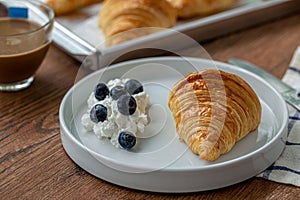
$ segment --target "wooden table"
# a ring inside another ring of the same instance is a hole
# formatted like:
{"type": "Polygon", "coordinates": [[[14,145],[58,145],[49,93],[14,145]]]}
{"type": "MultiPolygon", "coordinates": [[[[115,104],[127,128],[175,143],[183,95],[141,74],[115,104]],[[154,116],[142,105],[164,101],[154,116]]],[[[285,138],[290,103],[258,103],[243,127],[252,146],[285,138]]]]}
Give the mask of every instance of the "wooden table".
{"type": "MultiPolygon", "coordinates": [[[[182,194],[163,194],[139,191],[120,187],[99,179],[84,171],[73,162],[64,151],[60,138],[59,111],[59,106],[64,95],[73,85],[80,64],[54,46],[52,46],[46,59],[37,73],[33,85],[28,89],[14,93],[0,93],[0,199],[107,199],[233,199],[300,199],[300,188],[289,185],[281,184],[258,178],[252,178],[239,184],[216,190],[196,193],[182,194]]],[[[270,22],[266,24],[228,35],[206,42],[202,44],[214,60],[225,61],[232,56],[248,60],[260,66],[278,77],[282,77],[286,70],[296,47],[300,44],[300,13],[270,22]]]]}

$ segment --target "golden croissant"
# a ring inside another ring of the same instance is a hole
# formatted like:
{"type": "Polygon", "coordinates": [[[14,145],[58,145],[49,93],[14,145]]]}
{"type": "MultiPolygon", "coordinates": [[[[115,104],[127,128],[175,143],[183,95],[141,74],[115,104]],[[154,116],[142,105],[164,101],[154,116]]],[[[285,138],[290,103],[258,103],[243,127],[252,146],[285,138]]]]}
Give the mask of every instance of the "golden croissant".
{"type": "Polygon", "coordinates": [[[177,13],[176,9],[172,7],[172,5],[165,0],[105,0],[100,10],[99,15],[99,20],[98,24],[107,39],[116,40],[114,41],[109,41],[110,45],[116,44],[132,39],[145,35],[152,33],[153,29],[141,29],[123,34],[120,34],[121,33],[139,28],[153,27],[166,28],[173,26],[176,22],[177,17],[177,13]],[[119,37],[112,37],[117,35],[119,34],[119,37]]]}
{"type": "Polygon", "coordinates": [[[181,18],[186,18],[193,17],[199,15],[207,15],[215,13],[229,8],[235,4],[238,0],[168,0],[178,11],[178,16],[181,18]]]}
{"type": "Polygon", "coordinates": [[[232,149],[236,142],[240,140],[253,131],[258,128],[260,122],[262,109],[258,97],[251,87],[239,76],[218,70],[209,69],[201,72],[195,72],[191,73],[174,85],[169,94],[168,105],[173,115],[176,125],[176,130],[180,139],[184,141],[194,153],[198,155],[203,159],[209,161],[215,161],[219,156],[228,152],[232,149]]]}
{"type": "Polygon", "coordinates": [[[46,2],[54,11],[56,15],[61,15],[66,14],[80,8],[91,5],[97,3],[102,2],[102,0],[47,0],[46,2]]]}

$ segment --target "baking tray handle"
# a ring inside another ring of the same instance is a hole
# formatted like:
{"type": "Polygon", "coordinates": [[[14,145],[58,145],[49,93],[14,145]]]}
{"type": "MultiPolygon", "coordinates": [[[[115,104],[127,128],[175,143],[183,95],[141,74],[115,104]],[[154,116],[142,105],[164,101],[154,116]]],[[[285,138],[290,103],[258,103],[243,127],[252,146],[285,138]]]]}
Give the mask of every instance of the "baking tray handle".
{"type": "Polygon", "coordinates": [[[53,39],[54,43],[65,51],[73,57],[75,57],[77,60],[83,62],[86,57],[91,55],[95,55],[100,56],[101,52],[91,45],[91,44],[79,37],[68,29],[59,23],[59,22],[55,21],[54,26],[53,35],[53,39]]]}

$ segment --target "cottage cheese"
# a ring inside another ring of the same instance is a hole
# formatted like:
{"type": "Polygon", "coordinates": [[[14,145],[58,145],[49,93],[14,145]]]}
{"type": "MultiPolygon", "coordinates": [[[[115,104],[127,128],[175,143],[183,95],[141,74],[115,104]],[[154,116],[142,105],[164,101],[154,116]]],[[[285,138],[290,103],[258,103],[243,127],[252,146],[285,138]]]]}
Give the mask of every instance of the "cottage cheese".
{"type": "MultiPolygon", "coordinates": [[[[129,131],[135,135],[138,138],[144,131],[145,126],[149,123],[148,118],[146,111],[147,107],[149,103],[149,95],[144,91],[137,94],[131,95],[135,98],[137,105],[136,111],[131,115],[127,116],[122,114],[118,111],[117,104],[117,100],[113,100],[109,94],[104,100],[100,101],[95,98],[94,92],[91,93],[87,101],[88,111],[81,117],[81,122],[84,127],[87,131],[93,132],[99,139],[106,139],[110,140],[111,144],[118,148],[122,148],[121,147],[118,142],[119,134],[123,131],[129,131]],[[99,103],[103,105],[107,108],[107,120],[102,122],[94,123],[90,118],[90,111],[94,106],[99,103]]],[[[118,85],[123,86],[130,79],[115,79],[111,80],[106,84],[109,90],[118,85]]]]}

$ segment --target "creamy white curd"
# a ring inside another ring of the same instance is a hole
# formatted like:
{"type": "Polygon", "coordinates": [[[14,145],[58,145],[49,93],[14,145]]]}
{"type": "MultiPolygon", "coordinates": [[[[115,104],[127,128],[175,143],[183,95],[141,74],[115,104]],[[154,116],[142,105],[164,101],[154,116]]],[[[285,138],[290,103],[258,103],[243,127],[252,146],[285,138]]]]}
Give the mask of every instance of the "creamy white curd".
{"type": "MultiPolygon", "coordinates": [[[[121,114],[118,110],[117,104],[117,100],[113,100],[109,94],[105,99],[100,101],[95,98],[94,92],[91,93],[87,101],[88,108],[86,113],[82,115],[81,122],[82,124],[87,131],[92,132],[100,139],[106,139],[110,140],[111,144],[118,148],[121,147],[118,141],[119,134],[123,131],[128,131],[134,134],[138,138],[144,131],[145,126],[149,123],[148,118],[146,111],[147,107],[149,103],[149,95],[144,91],[137,94],[132,95],[135,99],[137,104],[135,112],[131,115],[125,115],[121,114]],[[107,109],[107,120],[97,123],[93,122],[90,118],[90,111],[96,104],[100,104],[104,105],[107,109]]],[[[118,85],[123,86],[130,79],[115,79],[111,80],[106,84],[109,90],[118,85]]]]}

